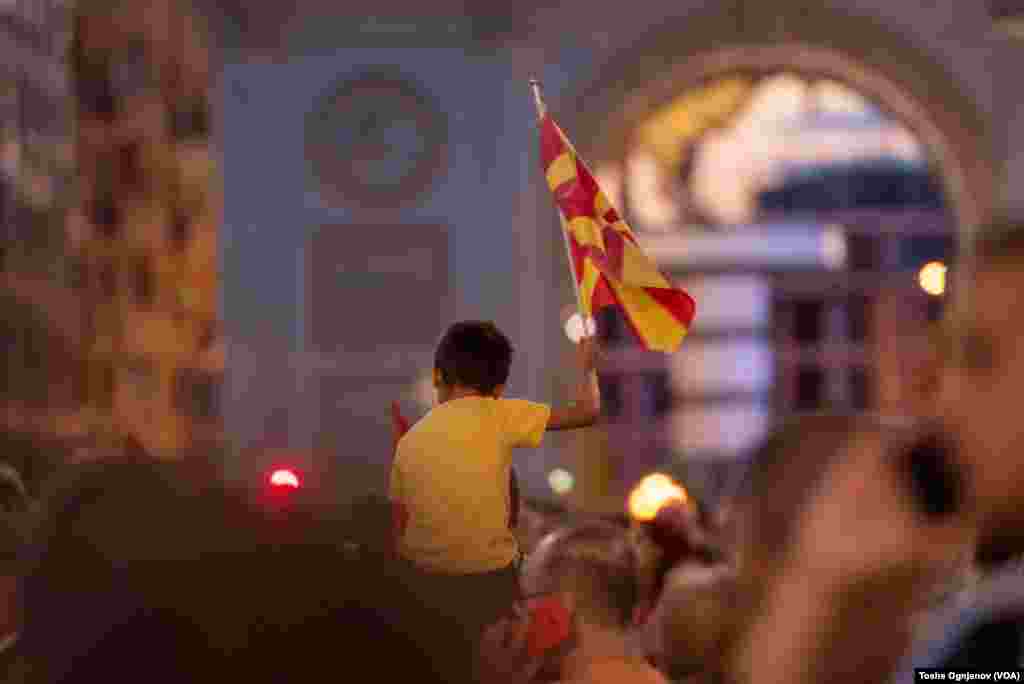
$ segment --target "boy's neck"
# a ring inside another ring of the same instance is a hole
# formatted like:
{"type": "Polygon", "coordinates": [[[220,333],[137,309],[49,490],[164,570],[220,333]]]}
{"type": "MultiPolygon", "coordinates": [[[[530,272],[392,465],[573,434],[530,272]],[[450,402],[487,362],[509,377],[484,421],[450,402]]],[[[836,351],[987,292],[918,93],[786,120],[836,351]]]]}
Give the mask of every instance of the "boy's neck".
{"type": "Polygon", "coordinates": [[[487,395],[474,388],[462,386],[455,386],[448,392],[446,397],[438,403],[444,403],[448,401],[469,397],[494,398],[494,395],[487,395]]]}

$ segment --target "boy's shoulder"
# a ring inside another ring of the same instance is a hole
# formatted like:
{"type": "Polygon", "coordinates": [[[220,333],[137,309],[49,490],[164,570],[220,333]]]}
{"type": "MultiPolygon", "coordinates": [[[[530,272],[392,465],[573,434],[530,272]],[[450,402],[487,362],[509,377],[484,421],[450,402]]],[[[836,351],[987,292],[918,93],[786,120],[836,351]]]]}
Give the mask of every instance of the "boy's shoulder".
{"type": "Polygon", "coordinates": [[[411,427],[407,434],[430,431],[442,426],[453,424],[468,423],[484,420],[497,420],[503,422],[512,417],[517,417],[530,413],[543,413],[550,410],[550,405],[518,398],[469,397],[443,403],[433,407],[411,427]]]}
{"type": "Polygon", "coordinates": [[[407,434],[430,432],[440,429],[445,430],[464,424],[474,424],[483,421],[496,420],[503,421],[506,415],[527,403],[521,400],[489,397],[468,397],[450,401],[434,406],[411,427],[407,434]]]}

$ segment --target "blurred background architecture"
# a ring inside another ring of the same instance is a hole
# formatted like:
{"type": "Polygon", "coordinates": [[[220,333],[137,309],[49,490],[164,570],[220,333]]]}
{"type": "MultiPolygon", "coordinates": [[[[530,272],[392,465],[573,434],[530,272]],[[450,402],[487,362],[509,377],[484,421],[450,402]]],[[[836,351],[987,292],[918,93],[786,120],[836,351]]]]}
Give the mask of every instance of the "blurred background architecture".
{"type": "MultiPolygon", "coordinates": [[[[921,269],[941,276],[954,246],[996,206],[1023,169],[1010,141],[1019,139],[1018,96],[1000,86],[1019,48],[982,3],[915,3],[703,2],[545,6],[519,5],[502,11],[458,0],[422,9],[413,3],[331,4],[307,1],[290,10],[238,3],[216,15],[223,44],[217,135],[226,179],[224,288],[225,324],[232,340],[225,403],[226,418],[247,445],[291,450],[320,480],[355,489],[380,488],[389,454],[387,401],[403,393],[407,410],[427,410],[432,346],[450,320],[492,318],[508,331],[518,348],[510,392],[545,401],[563,399],[574,375],[563,327],[573,301],[555,211],[541,177],[527,79],[541,78],[553,111],[659,264],[697,297],[698,316],[690,338],[674,357],[638,352],[612,315],[600,324],[614,351],[604,379],[608,425],[582,435],[550,435],[541,454],[524,454],[518,466],[527,492],[587,507],[621,509],[624,492],[651,470],[667,470],[707,499],[718,497],[742,468],[744,455],[777,417],[824,408],[907,411],[928,325],[940,313],[942,296],[921,289],[921,269]]],[[[244,473],[253,461],[239,456],[234,471],[244,473]]]]}
{"type": "Polygon", "coordinates": [[[4,435],[0,445],[5,460],[16,468],[33,491],[56,463],[66,456],[65,444],[83,435],[79,420],[77,383],[82,320],[77,297],[66,278],[67,246],[64,229],[68,190],[74,174],[69,79],[65,64],[71,26],[71,10],[68,2],[46,0],[34,2],[8,2],[0,6],[0,157],[0,216],[3,222],[0,237],[0,331],[5,356],[0,366],[0,416],[4,435]]]}
{"type": "Polygon", "coordinates": [[[528,78],[541,79],[551,108],[653,257],[698,300],[697,321],[681,352],[670,357],[639,352],[613,313],[598,322],[611,354],[603,376],[607,424],[579,435],[549,435],[540,454],[524,454],[518,465],[525,492],[587,508],[622,509],[623,495],[648,472],[667,471],[708,501],[726,493],[750,449],[778,417],[822,409],[910,411],[929,324],[942,312],[950,256],[996,207],[1015,205],[1012,189],[1024,182],[1024,98],[1013,84],[1020,55],[1013,3],[751,0],[494,6],[466,1],[282,2],[80,2],[74,17],[59,3],[5,3],[5,59],[3,296],[8,303],[5,414],[8,424],[111,443],[130,435],[164,458],[232,436],[219,465],[232,480],[256,483],[272,464],[296,469],[324,501],[383,490],[390,453],[389,400],[398,397],[411,415],[427,411],[433,346],[450,321],[467,318],[494,319],[516,343],[510,394],[545,401],[563,400],[576,375],[564,327],[573,297],[556,215],[540,169],[528,78]]]}
{"type": "Polygon", "coordinates": [[[76,286],[87,321],[82,347],[85,359],[82,415],[90,433],[113,444],[133,435],[147,451],[167,459],[218,440],[217,404],[223,363],[223,343],[218,322],[218,230],[221,189],[208,139],[210,66],[204,24],[186,5],[169,0],[162,2],[78,2],[71,59],[75,87],[77,188],[67,221],[76,286]]]}
{"type": "Polygon", "coordinates": [[[196,446],[220,443],[217,398],[224,361],[218,321],[218,255],[219,187],[207,138],[209,66],[204,33],[194,14],[179,4],[19,1],[1,7],[3,40],[3,180],[0,197],[3,220],[2,268],[5,357],[2,377],[5,457],[34,483],[56,462],[88,458],[99,449],[118,446],[130,436],[158,457],[178,458],[196,446]]]}

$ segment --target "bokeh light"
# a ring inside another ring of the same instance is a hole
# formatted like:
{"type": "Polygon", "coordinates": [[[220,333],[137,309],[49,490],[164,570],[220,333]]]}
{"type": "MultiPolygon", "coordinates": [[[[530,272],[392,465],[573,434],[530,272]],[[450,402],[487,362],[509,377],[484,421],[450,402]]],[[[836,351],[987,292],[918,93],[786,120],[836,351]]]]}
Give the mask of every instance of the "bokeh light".
{"type": "Polygon", "coordinates": [[[571,492],[574,486],[574,477],[570,472],[564,469],[558,468],[551,471],[548,476],[548,481],[549,485],[554,492],[560,496],[563,496],[571,492]]]}
{"type": "Polygon", "coordinates": [[[276,469],[270,474],[269,479],[271,485],[275,487],[285,487],[294,489],[298,489],[300,485],[300,481],[298,476],[293,470],[287,469],[276,469]]]}
{"type": "Polygon", "coordinates": [[[568,338],[574,343],[578,343],[585,335],[589,337],[596,334],[596,324],[593,318],[588,318],[585,326],[582,317],[579,313],[574,313],[568,319],[565,324],[565,331],[568,338]]]}
{"type": "Polygon", "coordinates": [[[921,287],[924,291],[933,296],[940,296],[945,293],[946,285],[947,266],[940,262],[930,262],[922,267],[919,273],[918,279],[921,287]]]}
{"type": "Polygon", "coordinates": [[[653,520],[660,509],[671,503],[685,503],[689,501],[689,497],[685,489],[665,474],[655,473],[646,477],[634,488],[629,497],[628,504],[629,513],[635,520],[642,521],[653,520]]]}

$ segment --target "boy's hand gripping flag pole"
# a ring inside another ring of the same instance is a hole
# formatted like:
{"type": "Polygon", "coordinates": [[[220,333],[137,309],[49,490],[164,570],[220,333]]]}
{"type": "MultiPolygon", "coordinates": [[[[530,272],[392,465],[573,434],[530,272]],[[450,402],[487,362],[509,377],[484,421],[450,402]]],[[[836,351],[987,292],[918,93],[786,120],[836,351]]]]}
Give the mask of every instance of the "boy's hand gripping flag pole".
{"type": "Polygon", "coordinates": [[[686,292],[673,285],[641,250],[632,231],[617,213],[568,139],[549,114],[543,100],[539,81],[530,80],[540,123],[541,154],[545,175],[559,211],[578,307],[584,321],[591,321],[594,312],[606,306],[617,306],[644,349],[669,353],[677,351],[687,333],[695,314],[695,302],[686,292]]]}
{"type": "MultiPolygon", "coordinates": [[[[561,211],[559,211],[559,216],[575,297],[577,310],[581,318],[584,337],[592,335],[596,332],[593,320],[584,310],[584,305],[574,264],[569,237],[569,228],[561,211]]],[[[533,93],[538,119],[542,126],[547,114],[547,109],[542,97],[540,81],[531,78],[530,85],[533,93]]]]}

